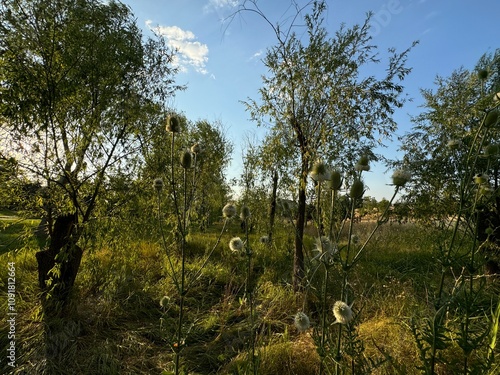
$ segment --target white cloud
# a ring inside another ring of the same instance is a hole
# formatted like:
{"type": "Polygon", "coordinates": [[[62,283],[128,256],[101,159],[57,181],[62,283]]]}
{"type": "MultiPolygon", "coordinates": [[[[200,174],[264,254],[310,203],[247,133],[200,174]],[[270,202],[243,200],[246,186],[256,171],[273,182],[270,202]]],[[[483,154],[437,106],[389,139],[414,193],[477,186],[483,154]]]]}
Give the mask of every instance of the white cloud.
{"type": "Polygon", "coordinates": [[[264,51],[260,50],[256,52],[249,58],[249,61],[256,60],[254,59],[258,59],[262,56],[263,52],[264,51]]]}
{"type": "Polygon", "coordinates": [[[239,2],[239,0],[209,0],[207,4],[205,5],[204,9],[207,10],[213,9],[218,10],[225,8],[232,8],[238,6],[239,2]]]}
{"type": "Polygon", "coordinates": [[[177,26],[163,26],[151,27],[152,21],[148,20],[146,23],[148,27],[164,37],[165,37],[168,46],[178,51],[174,61],[183,72],[187,72],[189,67],[194,68],[196,72],[203,74],[207,74],[206,64],[208,61],[209,50],[207,45],[197,41],[194,33],[188,30],[184,30],[177,26]]]}

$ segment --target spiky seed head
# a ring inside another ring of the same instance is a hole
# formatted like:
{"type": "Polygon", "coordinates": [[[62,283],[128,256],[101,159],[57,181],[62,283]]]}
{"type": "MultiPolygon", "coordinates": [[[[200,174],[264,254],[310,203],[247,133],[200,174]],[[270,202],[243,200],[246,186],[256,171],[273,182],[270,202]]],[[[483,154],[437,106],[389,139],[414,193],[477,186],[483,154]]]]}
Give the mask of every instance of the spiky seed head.
{"type": "Polygon", "coordinates": [[[336,301],[334,304],[333,309],[333,313],[336,319],[336,322],[342,324],[347,324],[351,321],[353,317],[353,313],[351,307],[344,302],[342,301],[336,301]]]}
{"type": "Polygon", "coordinates": [[[410,181],[411,177],[410,173],[408,171],[404,170],[397,170],[393,173],[392,177],[393,185],[400,187],[404,186],[406,183],[410,181]]]}
{"type": "Polygon", "coordinates": [[[186,169],[188,169],[192,167],[193,158],[192,154],[189,149],[188,151],[186,148],[181,154],[180,162],[182,167],[186,169]]]}
{"type": "Polygon", "coordinates": [[[240,237],[235,237],[231,239],[229,243],[229,248],[234,252],[240,252],[243,250],[244,246],[244,244],[240,237]]]}
{"type": "Polygon", "coordinates": [[[482,69],[478,71],[478,75],[479,79],[484,80],[486,80],[488,77],[489,73],[487,69],[482,69]]]}
{"type": "Polygon", "coordinates": [[[310,322],[309,318],[306,314],[302,312],[299,312],[295,315],[294,320],[294,324],[298,331],[301,332],[306,331],[310,326],[310,322]]]}
{"type": "Polygon", "coordinates": [[[241,220],[245,221],[246,220],[251,216],[251,214],[250,210],[247,206],[243,206],[241,210],[240,215],[241,220]]]}
{"type": "Polygon", "coordinates": [[[156,178],[154,181],[153,185],[155,189],[158,193],[162,191],[164,184],[163,185],[163,180],[160,178],[156,178]]]}
{"type": "Polygon", "coordinates": [[[170,297],[165,295],[161,298],[159,303],[161,308],[167,308],[170,303],[170,297]]]}
{"type": "Polygon", "coordinates": [[[224,219],[225,218],[231,218],[235,216],[237,212],[236,209],[236,208],[233,204],[229,203],[224,206],[222,211],[224,219]]]}
{"type": "Polygon", "coordinates": [[[484,123],[486,127],[490,127],[496,125],[496,124],[498,121],[499,115],[499,111],[495,109],[488,112],[488,114],[486,116],[485,121],[484,123]]]}
{"type": "Polygon", "coordinates": [[[174,115],[171,115],[167,116],[166,130],[169,132],[173,133],[177,133],[180,132],[180,123],[178,118],[174,115]]]}
{"type": "Polygon", "coordinates": [[[355,166],[355,169],[358,171],[369,171],[370,169],[368,156],[364,155],[362,155],[355,166]]]}
{"type": "Polygon", "coordinates": [[[196,143],[191,146],[191,151],[192,153],[197,155],[201,153],[202,149],[201,145],[198,143],[196,143]]]}
{"type": "Polygon", "coordinates": [[[498,144],[491,144],[485,147],[485,155],[489,157],[496,156],[499,154],[500,150],[500,148],[498,144]]]}
{"type": "Polygon", "coordinates": [[[320,182],[328,180],[330,178],[330,174],[327,165],[321,161],[317,161],[313,166],[313,167],[310,174],[311,178],[315,181],[320,182]]]}
{"type": "Polygon", "coordinates": [[[350,197],[354,199],[361,199],[364,193],[364,183],[360,180],[355,180],[352,185],[350,189],[350,197]]]}
{"type": "Polygon", "coordinates": [[[474,176],[474,182],[479,185],[488,183],[489,178],[490,177],[486,174],[483,173],[479,173],[474,176]]]}
{"type": "Polygon", "coordinates": [[[370,165],[369,164],[369,160],[368,156],[364,155],[363,156],[362,155],[358,161],[358,164],[366,166],[370,165]]]}
{"type": "Polygon", "coordinates": [[[340,190],[340,189],[342,185],[342,177],[341,173],[337,170],[335,170],[331,172],[330,181],[329,179],[330,187],[332,190],[336,191],[340,190]]]}
{"type": "Polygon", "coordinates": [[[485,196],[487,197],[492,195],[494,191],[493,187],[488,183],[483,183],[485,184],[481,184],[479,188],[479,193],[481,196],[485,196]]]}

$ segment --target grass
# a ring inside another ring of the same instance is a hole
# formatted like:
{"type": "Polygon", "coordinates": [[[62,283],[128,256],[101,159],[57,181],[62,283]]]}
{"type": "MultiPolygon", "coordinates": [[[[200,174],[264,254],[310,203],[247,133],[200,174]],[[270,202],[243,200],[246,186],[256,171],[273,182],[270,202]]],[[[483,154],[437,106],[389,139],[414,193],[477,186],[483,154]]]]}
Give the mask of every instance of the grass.
{"type": "MultiPolygon", "coordinates": [[[[179,296],[166,274],[166,257],[160,245],[149,240],[115,241],[97,241],[86,250],[75,290],[75,308],[63,339],[72,342],[62,373],[95,374],[158,374],[172,369],[175,321],[179,296]],[[170,304],[161,308],[159,301],[166,295],[170,297],[170,304]]],[[[350,285],[356,296],[353,308],[359,315],[358,335],[363,341],[365,357],[381,363],[370,373],[377,374],[417,374],[418,354],[409,326],[412,317],[425,315],[429,309],[433,291],[439,280],[441,268],[436,262],[436,248],[443,234],[412,224],[382,226],[359,263],[352,271],[350,285]]],[[[226,245],[232,236],[242,235],[239,226],[231,225],[200,277],[193,282],[186,296],[186,340],[183,344],[185,371],[191,374],[241,374],[248,370],[249,309],[243,298],[245,275],[245,258],[232,253],[226,245]]],[[[292,260],[289,244],[289,229],[283,227],[276,234],[276,246],[270,247],[259,243],[257,233],[250,236],[255,254],[252,269],[255,289],[256,355],[259,374],[317,374],[319,360],[312,334],[319,323],[314,297],[308,299],[306,309],[311,317],[312,329],[300,334],[293,325],[293,316],[304,307],[302,294],[294,293],[291,287],[291,268],[292,260]]],[[[2,264],[7,260],[16,262],[18,325],[18,373],[36,373],[44,355],[43,326],[36,279],[35,241],[28,236],[21,236],[36,225],[36,220],[20,221],[11,216],[3,221],[2,242],[10,238],[10,244],[1,256],[2,264]]],[[[188,280],[203,261],[203,256],[216,239],[217,227],[206,234],[194,233],[188,237],[188,280]]],[[[444,355],[449,362],[438,367],[439,374],[453,373],[460,354],[455,343],[444,355]]],[[[333,301],[338,292],[339,275],[333,271],[329,293],[333,301]]],[[[361,240],[370,232],[371,223],[363,223],[355,228],[361,240]]],[[[6,288],[7,275],[5,267],[1,271],[2,290],[6,288]]],[[[5,320],[0,323],[3,338],[7,328],[5,320]]],[[[173,248],[174,267],[179,267],[173,248]]],[[[1,342],[2,351],[7,344],[4,338],[1,342]]],[[[5,301],[1,307],[5,312],[5,301]]]]}
{"type": "Polygon", "coordinates": [[[39,223],[39,219],[26,219],[18,217],[15,212],[8,210],[0,210],[0,255],[8,252],[17,250],[27,246],[32,246],[36,244],[35,238],[33,235],[33,231],[39,223]]]}

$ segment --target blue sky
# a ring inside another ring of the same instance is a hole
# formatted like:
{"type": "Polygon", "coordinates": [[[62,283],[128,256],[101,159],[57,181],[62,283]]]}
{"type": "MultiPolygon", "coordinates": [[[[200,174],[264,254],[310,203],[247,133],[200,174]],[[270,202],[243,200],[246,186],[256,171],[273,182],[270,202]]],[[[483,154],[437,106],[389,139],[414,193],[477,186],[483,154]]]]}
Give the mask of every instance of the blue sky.
{"type": "MultiPolygon", "coordinates": [[[[170,104],[175,109],[184,112],[190,120],[206,119],[210,121],[220,121],[226,129],[228,138],[235,144],[233,160],[228,172],[229,177],[238,177],[241,171],[242,152],[246,138],[257,139],[263,135],[265,130],[252,123],[241,101],[248,98],[259,99],[258,90],[261,85],[261,75],[267,73],[261,60],[268,48],[275,44],[276,40],[270,27],[253,13],[243,13],[230,23],[224,20],[235,11],[242,0],[122,0],[132,9],[139,25],[147,36],[151,28],[158,28],[169,44],[179,50],[177,62],[181,71],[176,78],[178,83],[187,85],[187,90],[177,94],[170,104]]],[[[387,48],[393,47],[402,52],[416,40],[420,42],[410,53],[407,66],[414,69],[404,83],[405,92],[413,101],[397,112],[395,118],[399,126],[394,142],[381,152],[391,157],[397,157],[397,136],[411,130],[410,115],[417,115],[422,102],[419,90],[432,88],[437,75],[448,77],[452,71],[461,67],[472,69],[482,54],[493,51],[500,46],[500,1],[494,0],[327,0],[328,7],[325,25],[332,36],[342,22],[349,26],[363,22],[368,11],[373,11],[372,28],[373,44],[377,45],[382,59],[387,56],[387,48]]],[[[392,189],[389,185],[391,172],[384,174],[385,166],[374,166],[366,176],[366,182],[369,188],[367,194],[379,198],[392,196],[392,189]]],[[[285,22],[289,14],[290,0],[259,0],[258,4],[272,22],[285,22]]],[[[308,0],[295,0],[300,4],[305,4],[308,0]]]]}

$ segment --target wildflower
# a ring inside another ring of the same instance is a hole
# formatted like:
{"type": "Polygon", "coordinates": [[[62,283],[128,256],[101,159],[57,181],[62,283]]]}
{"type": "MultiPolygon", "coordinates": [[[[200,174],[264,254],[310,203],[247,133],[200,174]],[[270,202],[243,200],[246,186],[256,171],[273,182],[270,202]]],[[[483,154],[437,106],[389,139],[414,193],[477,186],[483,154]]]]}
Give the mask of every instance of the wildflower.
{"type": "Polygon", "coordinates": [[[333,309],[333,313],[336,319],[337,323],[343,324],[347,324],[351,321],[353,317],[353,313],[350,306],[348,305],[344,302],[340,301],[336,301],[334,304],[333,309]]]}
{"type": "Polygon", "coordinates": [[[243,249],[244,245],[243,241],[238,237],[235,237],[231,239],[229,243],[229,248],[230,246],[231,251],[235,252],[239,252],[243,249]]]}
{"type": "Polygon", "coordinates": [[[306,330],[310,327],[310,321],[308,317],[305,313],[301,312],[299,312],[295,315],[294,320],[294,324],[298,331],[302,332],[306,330]]]}
{"type": "Polygon", "coordinates": [[[314,164],[310,174],[311,177],[314,181],[319,182],[325,181],[330,179],[330,174],[327,167],[323,162],[319,161],[314,164]]]}
{"type": "Polygon", "coordinates": [[[447,147],[451,149],[455,149],[459,148],[462,144],[462,141],[458,139],[452,139],[447,142],[447,147]]]}
{"type": "Polygon", "coordinates": [[[479,185],[487,183],[489,179],[489,177],[487,174],[481,173],[479,173],[474,176],[474,182],[479,185]]]}
{"type": "Polygon", "coordinates": [[[342,185],[342,177],[340,172],[336,170],[334,170],[331,174],[329,182],[329,185],[332,190],[336,191],[340,190],[340,189],[342,185]]]}
{"type": "Polygon", "coordinates": [[[359,199],[363,196],[364,192],[364,185],[362,181],[360,180],[355,180],[352,185],[350,191],[350,197],[355,199],[359,199]]]}
{"type": "Polygon", "coordinates": [[[236,207],[232,204],[226,204],[223,209],[222,212],[224,217],[227,218],[231,218],[235,216],[236,214],[236,207]]]}
{"type": "Polygon", "coordinates": [[[166,130],[169,132],[174,133],[176,133],[180,131],[180,124],[178,118],[174,115],[169,115],[167,118],[166,130]]]}
{"type": "Polygon", "coordinates": [[[193,158],[192,157],[192,153],[188,150],[187,149],[182,152],[180,160],[181,166],[186,169],[188,169],[192,167],[192,162],[193,158]]]}
{"type": "Polygon", "coordinates": [[[164,183],[163,185],[163,180],[160,178],[156,178],[154,181],[153,185],[155,189],[158,193],[163,189],[164,183]]]}
{"type": "Polygon", "coordinates": [[[197,155],[197,154],[201,153],[202,149],[202,148],[199,143],[196,143],[191,146],[191,151],[192,153],[197,155]]]}
{"type": "Polygon", "coordinates": [[[170,297],[165,295],[166,296],[163,296],[160,300],[160,307],[165,308],[167,308],[170,303],[170,297]]]}
{"type": "Polygon", "coordinates": [[[411,176],[409,172],[404,170],[396,170],[393,174],[392,176],[393,184],[398,187],[402,187],[403,186],[410,180],[411,176]]]}
{"type": "Polygon", "coordinates": [[[245,207],[242,207],[240,215],[241,220],[246,221],[251,215],[250,211],[248,207],[244,206],[245,207]]]}
{"type": "Polygon", "coordinates": [[[358,171],[369,171],[370,169],[369,163],[369,159],[366,155],[362,155],[355,166],[355,169],[358,171]]]}

